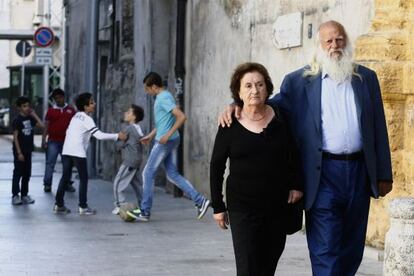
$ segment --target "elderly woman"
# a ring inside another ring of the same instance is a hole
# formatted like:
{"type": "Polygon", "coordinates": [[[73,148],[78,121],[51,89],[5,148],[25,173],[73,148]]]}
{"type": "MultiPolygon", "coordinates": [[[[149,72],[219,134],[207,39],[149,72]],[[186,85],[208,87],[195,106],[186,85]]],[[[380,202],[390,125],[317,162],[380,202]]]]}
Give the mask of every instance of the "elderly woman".
{"type": "Polygon", "coordinates": [[[238,66],[232,76],[230,87],[235,103],[242,107],[241,116],[238,120],[233,118],[234,122],[230,127],[226,128],[219,127],[215,142],[211,160],[210,173],[210,183],[214,218],[220,228],[226,229],[230,221],[231,230],[236,261],[237,275],[274,275],[278,261],[284,249],[286,238],[285,220],[288,204],[296,202],[302,197],[301,184],[298,176],[294,146],[287,124],[279,110],[266,104],[267,100],[272,93],[273,85],[265,67],[257,63],[245,63],[238,66]],[[226,205],[223,200],[223,180],[227,158],[231,159],[226,188],[226,205]]]}

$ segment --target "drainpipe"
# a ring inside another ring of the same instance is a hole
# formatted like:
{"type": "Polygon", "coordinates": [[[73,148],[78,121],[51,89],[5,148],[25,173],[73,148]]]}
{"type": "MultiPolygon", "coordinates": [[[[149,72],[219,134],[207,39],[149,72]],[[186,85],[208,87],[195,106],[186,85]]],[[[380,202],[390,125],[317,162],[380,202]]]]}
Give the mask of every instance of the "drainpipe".
{"type": "MultiPolygon", "coordinates": [[[[95,101],[98,99],[97,94],[97,51],[98,31],[99,9],[99,0],[89,0],[88,2],[89,8],[89,28],[87,31],[89,35],[87,42],[87,58],[85,74],[86,80],[86,91],[91,92],[95,101]]],[[[96,169],[96,140],[92,138],[88,152],[88,174],[92,177],[96,177],[97,174],[96,169]]],[[[96,123],[96,116],[94,116],[95,121],[96,123]]]]}
{"type": "MultiPolygon", "coordinates": [[[[178,104],[183,111],[185,110],[184,86],[185,74],[185,26],[186,8],[187,0],[177,0],[177,19],[176,42],[175,69],[175,81],[176,95],[178,104]]],[[[178,149],[178,170],[182,175],[184,170],[183,161],[184,129],[180,128],[181,143],[178,149]]],[[[174,186],[174,196],[178,197],[182,196],[182,191],[174,186]]]]}

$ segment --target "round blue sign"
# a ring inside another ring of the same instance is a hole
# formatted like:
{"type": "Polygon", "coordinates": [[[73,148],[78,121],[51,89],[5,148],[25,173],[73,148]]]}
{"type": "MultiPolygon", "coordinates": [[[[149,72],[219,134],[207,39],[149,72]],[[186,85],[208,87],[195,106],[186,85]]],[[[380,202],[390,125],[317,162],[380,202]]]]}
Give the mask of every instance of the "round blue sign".
{"type": "Polygon", "coordinates": [[[54,36],[53,32],[50,28],[46,27],[39,27],[35,32],[34,37],[34,41],[35,41],[37,46],[42,47],[46,47],[50,46],[53,42],[54,40],[54,36]]]}

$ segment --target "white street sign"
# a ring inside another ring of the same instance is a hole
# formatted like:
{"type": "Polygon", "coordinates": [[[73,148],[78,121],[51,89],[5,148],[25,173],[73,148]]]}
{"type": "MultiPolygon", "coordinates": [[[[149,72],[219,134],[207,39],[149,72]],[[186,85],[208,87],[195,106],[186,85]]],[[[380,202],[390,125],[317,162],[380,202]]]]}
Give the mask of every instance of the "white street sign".
{"type": "Polygon", "coordinates": [[[52,57],[47,57],[37,56],[35,59],[35,63],[39,65],[48,65],[52,64],[52,57]]]}
{"type": "Polygon", "coordinates": [[[35,51],[35,55],[39,57],[42,56],[52,56],[53,53],[52,48],[36,48],[35,51]]]}

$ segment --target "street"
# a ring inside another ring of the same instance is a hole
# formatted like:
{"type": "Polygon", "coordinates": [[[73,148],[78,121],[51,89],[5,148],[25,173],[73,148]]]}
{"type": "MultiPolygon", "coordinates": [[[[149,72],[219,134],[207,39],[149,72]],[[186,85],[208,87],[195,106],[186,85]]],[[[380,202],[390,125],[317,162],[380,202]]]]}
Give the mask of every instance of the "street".
{"type": "MultiPolygon", "coordinates": [[[[200,222],[195,218],[196,211],[191,201],[184,198],[174,198],[160,189],[156,189],[153,212],[150,223],[125,223],[117,216],[110,214],[113,207],[112,183],[96,179],[89,180],[88,202],[90,206],[97,209],[98,213],[94,216],[82,217],[77,214],[77,193],[66,193],[66,204],[73,212],[68,215],[56,215],[52,212],[54,198],[61,171],[61,164],[57,163],[52,193],[44,193],[42,182],[44,166],[44,153],[33,153],[32,176],[28,192],[36,201],[34,205],[11,206],[11,182],[13,167],[13,160],[10,137],[0,136],[0,275],[235,275],[235,266],[230,231],[223,231],[218,228],[212,218],[211,209],[200,222]]],[[[311,275],[310,263],[304,233],[297,233],[288,237],[285,250],[280,261],[276,274],[293,276],[300,275],[311,275]]],[[[376,251],[369,248],[357,275],[381,275],[383,263],[375,259],[376,251]]],[[[133,199],[131,190],[129,196],[133,199]]]]}

